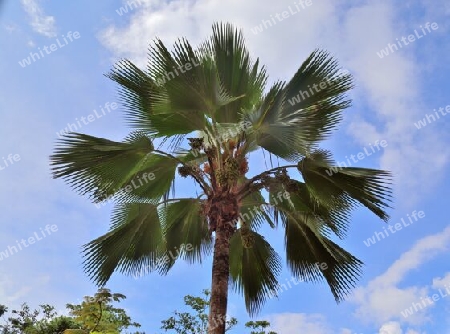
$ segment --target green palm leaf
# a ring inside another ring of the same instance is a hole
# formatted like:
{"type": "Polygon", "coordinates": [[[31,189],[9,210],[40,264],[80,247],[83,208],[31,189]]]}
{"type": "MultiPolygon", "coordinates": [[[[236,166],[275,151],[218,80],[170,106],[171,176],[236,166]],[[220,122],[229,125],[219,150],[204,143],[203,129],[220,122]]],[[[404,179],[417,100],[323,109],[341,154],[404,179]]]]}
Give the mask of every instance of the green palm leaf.
{"type": "Polygon", "coordinates": [[[249,111],[260,101],[266,80],[267,80],[265,67],[259,67],[259,59],[254,62],[251,60],[241,31],[237,31],[231,24],[220,24],[218,23],[213,25],[213,34],[210,40],[204,44],[204,49],[208,51],[212,56],[217,75],[220,82],[226,90],[229,95],[235,97],[245,96],[243,99],[239,99],[220,108],[215,115],[216,122],[225,123],[237,123],[242,119],[238,114],[242,111],[249,111]]]}
{"type": "Polygon", "coordinates": [[[173,188],[175,179],[176,168],[179,164],[178,160],[168,156],[164,156],[157,154],[150,154],[144,163],[140,167],[138,171],[130,177],[126,179],[116,197],[119,202],[131,202],[135,201],[140,202],[148,200],[152,202],[158,201],[164,195],[166,200],[168,195],[173,188]]]}
{"type": "Polygon", "coordinates": [[[129,275],[144,274],[159,269],[160,264],[159,260],[163,254],[163,235],[156,205],[148,203],[131,203],[127,204],[118,205],[113,212],[111,228],[109,232],[83,246],[84,259],[84,267],[89,276],[99,285],[104,285],[109,279],[114,271],[118,271],[129,275]]]}
{"type": "Polygon", "coordinates": [[[309,157],[305,158],[298,163],[298,169],[302,174],[309,191],[318,201],[326,204],[338,201],[350,204],[357,204],[358,202],[366,207],[382,219],[386,221],[390,218],[383,210],[388,207],[391,199],[391,192],[390,188],[391,180],[391,176],[389,172],[372,169],[347,167],[343,168],[334,166],[329,152],[322,150],[318,150],[309,157]]]}
{"type": "Polygon", "coordinates": [[[301,215],[289,214],[282,209],[285,226],[285,238],[287,263],[291,271],[297,278],[307,281],[319,281],[325,278],[337,302],[342,301],[355,285],[361,274],[362,262],[326,237],[320,234],[320,231],[312,225],[310,217],[301,215]],[[325,264],[326,268],[324,271],[320,269],[320,264],[325,264]]]}
{"type": "Polygon", "coordinates": [[[251,238],[253,243],[251,247],[244,247],[242,229],[239,229],[233,236],[230,241],[230,275],[235,289],[244,295],[247,311],[252,315],[257,313],[263,305],[264,301],[272,295],[278,284],[276,277],[281,273],[281,261],[277,253],[263,237],[254,231],[248,230],[245,233],[245,237],[251,238]]]}
{"type": "Polygon", "coordinates": [[[202,212],[201,202],[197,199],[182,199],[182,200],[171,202],[165,205],[160,208],[160,218],[164,227],[165,244],[166,250],[165,258],[167,259],[162,271],[167,272],[173,265],[178,256],[187,260],[191,263],[196,262],[201,262],[204,255],[210,255],[212,250],[213,245],[210,230],[209,232],[208,224],[202,212]],[[173,256],[177,251],[177,257],[173,256]],[[179,251],[181,246],[183,249],[179,251]]]}
{"type": "Polygon", "coordinates": [[[316,146],[318,142],[326,138],[342,119],[342,110],[350,105],[349,101],[345,100],[345,92],[352,88],[352,77],[348,74],[341,74],[337,62],[325,52],[316,49],[303,64],[291,80],[286,84],[279,82],[274,84],[255,113],[249,116],[254,124],[253,128],[257,135],[258,144],[273,154],[289,160],[297,160],[300,155],[306,156],[310,149],[316,146]],[[309,98],[298,98],[297,94],[307,91],[309,98]],[[320,88],[312,92],[310,88],[321,84],[320,88]]]}
{"type": "Polygon", "coordinates": [[[241,211],[240,217],[251,229],[256,230],[264,223],[268,223],[272,228],[276,227],[268,210],[266,201],[259,190],[250,194],[242,199],[241,211]]]}
{"type": "Polygon", "coordinates": [[[89,193],[95,201],[102,201],[118,192],[122,186],[136,175],[145,164],[149,155],[154,149],[151,140],[145,135],[141,133],[134,133],[127,138],[124,142],[116,142],[83,134],[69,133],[60,141],[60,145],[56,148],[55,152],[51,157],[51,163],[54,178],[63,178],[72,186],[83,195],[89,193]]]}
{"type": "MultiPolygon", "coordinates": [[[[286,204],[298,213],[307,218],[317,220],[321,226],[321,233],[328,235],[330,231],[342,239],[344,238],[348,229],[351,210],[351,205],[342,201],[336,200],[325,203],[318,201],[310,191],[305,183],[294,180],[290,180],[288,184],[283,189],[289,193],[289,198],[286,204]]],[[[271,193],[272,198],[277,194],[271,193]]],[[[274,205],[279,203],[270,202],[274,205]]]]}

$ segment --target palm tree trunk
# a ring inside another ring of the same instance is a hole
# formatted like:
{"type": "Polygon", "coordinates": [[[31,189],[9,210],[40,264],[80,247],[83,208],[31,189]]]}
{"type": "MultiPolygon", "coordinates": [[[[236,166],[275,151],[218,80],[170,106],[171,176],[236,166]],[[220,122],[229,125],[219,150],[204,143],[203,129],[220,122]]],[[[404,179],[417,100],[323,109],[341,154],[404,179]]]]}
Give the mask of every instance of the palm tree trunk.
{"type": "Polygon", "coordinates": [[[234,230],[233,225],[222,221],[219,217],[219,221],[216,227],[215,241],[213,258],[212,281],[209,318],[208,321],[208,334],[225,334],[228,292],[229,274],[229,252],[230,240],[234,230]]]}

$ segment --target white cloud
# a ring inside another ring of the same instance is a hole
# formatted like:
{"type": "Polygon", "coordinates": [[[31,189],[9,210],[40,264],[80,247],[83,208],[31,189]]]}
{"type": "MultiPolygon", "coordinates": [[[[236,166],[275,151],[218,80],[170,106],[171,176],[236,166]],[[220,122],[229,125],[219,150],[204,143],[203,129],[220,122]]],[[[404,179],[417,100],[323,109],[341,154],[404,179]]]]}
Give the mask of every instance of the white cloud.
{"type": "Polygon", "coordinates": [[[37,0],[21,0],[24,9],[30,17],[30,24],[34,31],[38,33],[47,37],[55,37],[56,35],[55,18],[52,16],[46,16],[43,10],[38,3],[37,0]]]}
{"type": "Polygon", "coordinates": [[[330,334],[332,333],[325,324],[325,320],[322,315],[314,314],[292,313],[284,313],[280,314],[275,314],[268,317],[271,324],[271,330],[272,330],[280,334],[306,333],[323,334],[330,334]]]}
{"type": "Polygon", "coordinates": [[[445,289],[449,287],[450,285],[450,272],[443,277],[444,278],[438,277],[433,279],[432,287],[435,289],[445,289]]]}
{"type": "Polygon", "coordinates": [[[421,333],[415,330],[410,329],[404,334],[427,334],[423,332],[424,333],[421,333]]]}
{"type": "Polygon", "coordinates": [[[411,205],[437,182],[449,160],[450,151],[444,140],[439,140],[440,134],[433,132],[417,131],[413,124],[426,112],[431,111],[431,106],[424,105],[422,99],[424,87],[420,86],[421,67],[413,56],[415,47],[420,47],[421,41],[407,49],[400,50],[382,59],[377,56],[376,52],[403,35],[403,31],[411,31],[413,27],[399,28],[396,11],[392,3],[382,1],[378,3],[365,2],[360,6],[355,6],[347,12],[344,29],[346,38],[344,42],[350,64],[360,89],[358,97],[368,102],[373,112],[366,112],[364,117],[358,116],[354,118],[349,129],[350,133],[361,145],[365,145],[372,139],[385,139],[390,144],[381,157],[381,168],[393,171],[397,187],[397,198],[408,193],[408,204],[411,205]],[[369,119],[379,119],[377,127],[370,123],[369,119]],[[418,186],[422,190],[420,195],[414,195],[418,186]],[[425,161],[435,161],[432,165],[425,161]],[[431,179],[429,175],[436,175],[431,179]]]}
{"type": "Polygon", "coordinates": [[[354,332],[352,330],[344,328],[345,329],[341,329],[341,333],[339,334],[353,334],[354,332]]]}
{"type": "Polygon", "coordinates": [[[379,331],[379,334],[403,334],[403,330],[401,328],[400,324],[397,322],[390,322],[383,325],[382,326],[379,331]]]}
{"type": "MultiPolygon", "coordinates": [[[[359,319],[379,324],[395,320],[416,325],[423,324],[429,317],[429,307],[423,311],[414,313],[414,315],[406,318],[401,316],[401,312],[409,307],[421,297],[427,297],[429,294],[429,287],[412,286],[399,288],[398,286],[407,276],[412,271],[417,269],[422,265],[430,260],[434,257],[447,251],[450,243],[450,227],[446,227],[441,233],[425,237],[421,239],[408,251],[404,253],[381,275],[373,279],[364,287],[357,288],[348,300],[357,304],[356,315],[359,319]]],[[[438,287],[443,281],[439,279],[435,279],[433,284],[438,287]]]]}

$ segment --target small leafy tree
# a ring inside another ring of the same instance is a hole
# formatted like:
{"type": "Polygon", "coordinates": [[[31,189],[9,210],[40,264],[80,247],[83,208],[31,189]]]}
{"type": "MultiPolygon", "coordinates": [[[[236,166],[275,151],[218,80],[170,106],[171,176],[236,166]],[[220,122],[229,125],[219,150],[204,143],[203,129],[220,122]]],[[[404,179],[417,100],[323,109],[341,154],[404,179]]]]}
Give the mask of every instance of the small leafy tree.
{"type": "MultiPolygon", "coordinates": [[[[210,299],[210,292],[207,288],[202,291],[203,297],[196,297],[189,295],[185,296],[184,299],[185,305],[191,307],[195,312],[195,314],[187,312],[182,312],[174,311],[174,316],[162,321],[161,329],[166,331],[173,330],[178,334],[192,334],[207,333],[208,323],[208,311],[210,299]]],[[[226,321],[226,331],[228,331],[237,324],[237,318],[231,318],[226,321]]]]}
{"type": "MultiPolygon", "coordinates": [[[[162,321],[161,329],[165,330],[166,332],[172,330],[179,334],[200,334],[207,333],[208,323],[208,310],[210,303],[210,292],[207,288],[202,291],[203,296],[197,297],[189,295],[185,296],[184,299],[185,305],[188,306],[196,312],[194,314],[187,312],[181,312],[175,311],[174,316],[162,321]]],[[[263,330],[271,325],[268,321],[249,321],[244,325],[248,328],[259,330],[258,332],[253,331],[249,334],[265,334],[267,333],[263,330]]],[[[232,316],[230,319],[226,321],[225,331],[228,331],[238,324],[238,320],[232,316]]],[[[272,331],[266,334],[278,334],[272,331]]]]}
{"type": "MultiPolygon", "coordinates": [[[[80,328],[78,324],[71,317],[63,316],[58,316],[53,306],[46,304],[40,305],[38,309],[32,311],[26,303],[23,303],[20,310],[11,310],[12,316],[8,317],[6,324],[0,326],[1,334],[62,334],[66,329],[75,328],[80,328]]],[[[5,314],[8,308],[2,305],[0,307],[0,314],[5,314]]]]}
{"type": "MultiPolygon", "coordinates": [[[[248,328],[255,329],[251,331],[250,334],[266,334],[266,332],[265,329],[266,328],[270,327],[270,322],[264,320],[262,321],[250,321],[245,324],[246,327],[248,328]]],[[[268,334],[277,334],[276,332],[272,331],[271,331],[267,333],[268,334]]]]}
{"type": "MultiPolygon", "coordinates": [[[[123,331],[129,327],[140,327],[140,324],[133,322],[123,309],[113,307],[111,302],[118,302],[122,299],[126,298],[124,295],[116,293],[112,294],[109,289],[99,289],[97,293],[92,297],[86,296],[81,304],[67,304],[67,308],[71,311],[69,316],[59,316],[53,306],[46,304],[40,305],[38,309],[32,310],[26,303],[22,304],[20,309],[11,311],[11,316],[7,318],[6,323],[0,326],[0,334],[113,334],[126,333],[123,331]]],[[[0,317],[4,315],[9,309],[5,306],[0,304],[0,317]]],[[[132,334],[146,334],[143,332],[135,332],[132,334]]]]}
{"type": "MultiPolygon", "coordinates": [[[[80,305],[68,304],[66,306],[70,311],[70,315],[73,316],[76,322],[81,324],[81,328],[88,333],[99,333],[118,334],[129,327],[140,327],[139,323],[133,322],[123,309],[114,307],[111,302],[119,302],[127,297],[125,295],[118,293],[111,293],[109,289],[102,288],[92,297],[88,296],[84,297],[84,301],[80,305]]],[[[134,334],[142,334],[137,332],[134,334]]]]}

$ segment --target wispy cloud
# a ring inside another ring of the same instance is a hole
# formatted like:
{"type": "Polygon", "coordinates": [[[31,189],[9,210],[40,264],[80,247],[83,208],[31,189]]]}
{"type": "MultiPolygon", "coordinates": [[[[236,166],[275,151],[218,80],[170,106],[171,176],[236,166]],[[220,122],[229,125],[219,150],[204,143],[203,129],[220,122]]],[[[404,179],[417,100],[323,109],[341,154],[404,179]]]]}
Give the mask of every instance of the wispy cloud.
{"type": "Polygon", "coordinates": [[[403,318],[400,312],[417,300],[421,297],[425,298],[429,295],[429,291],[431,287],[435,288],[441,285],[443,279],[435,278],[433,282],[433,286],[404,286],[400,287],[410,272],[417,269],[428,262],[435,257],[448,251],[448,246],[450,239],[450,227],[447,227],[440,233],[422,238],[409,250],[404,253],[381,275],[373,279],[364,287],[360,287],[355,290],[353,295],[350,297],[350,301],[357,304],[356,315],[359,319],[384,325],[390,327],[387,322],[397,321],[414,325],[423,325],[429,318],[429,313],[425,310],[412,316],[407,318],[403,318]]]}
{"type": "Polygon", "coordinates": [[[279,333],[305,333],[326,334],[330,334],[331,330],[325,325],[326,320],[323,315],[317,314],[291,313],[281,313],[269,316],[270,320],[272,329],[279,333]]]}
{"type": "Polygon", "coordinates": [[[24,9],[30,17],[30,24],[34,31],[38,33],[47,37],[55,37],[56,35],[55,18],[52,16],[47,16],[39,5],[37,0],[21,0],[24,9]]]}

